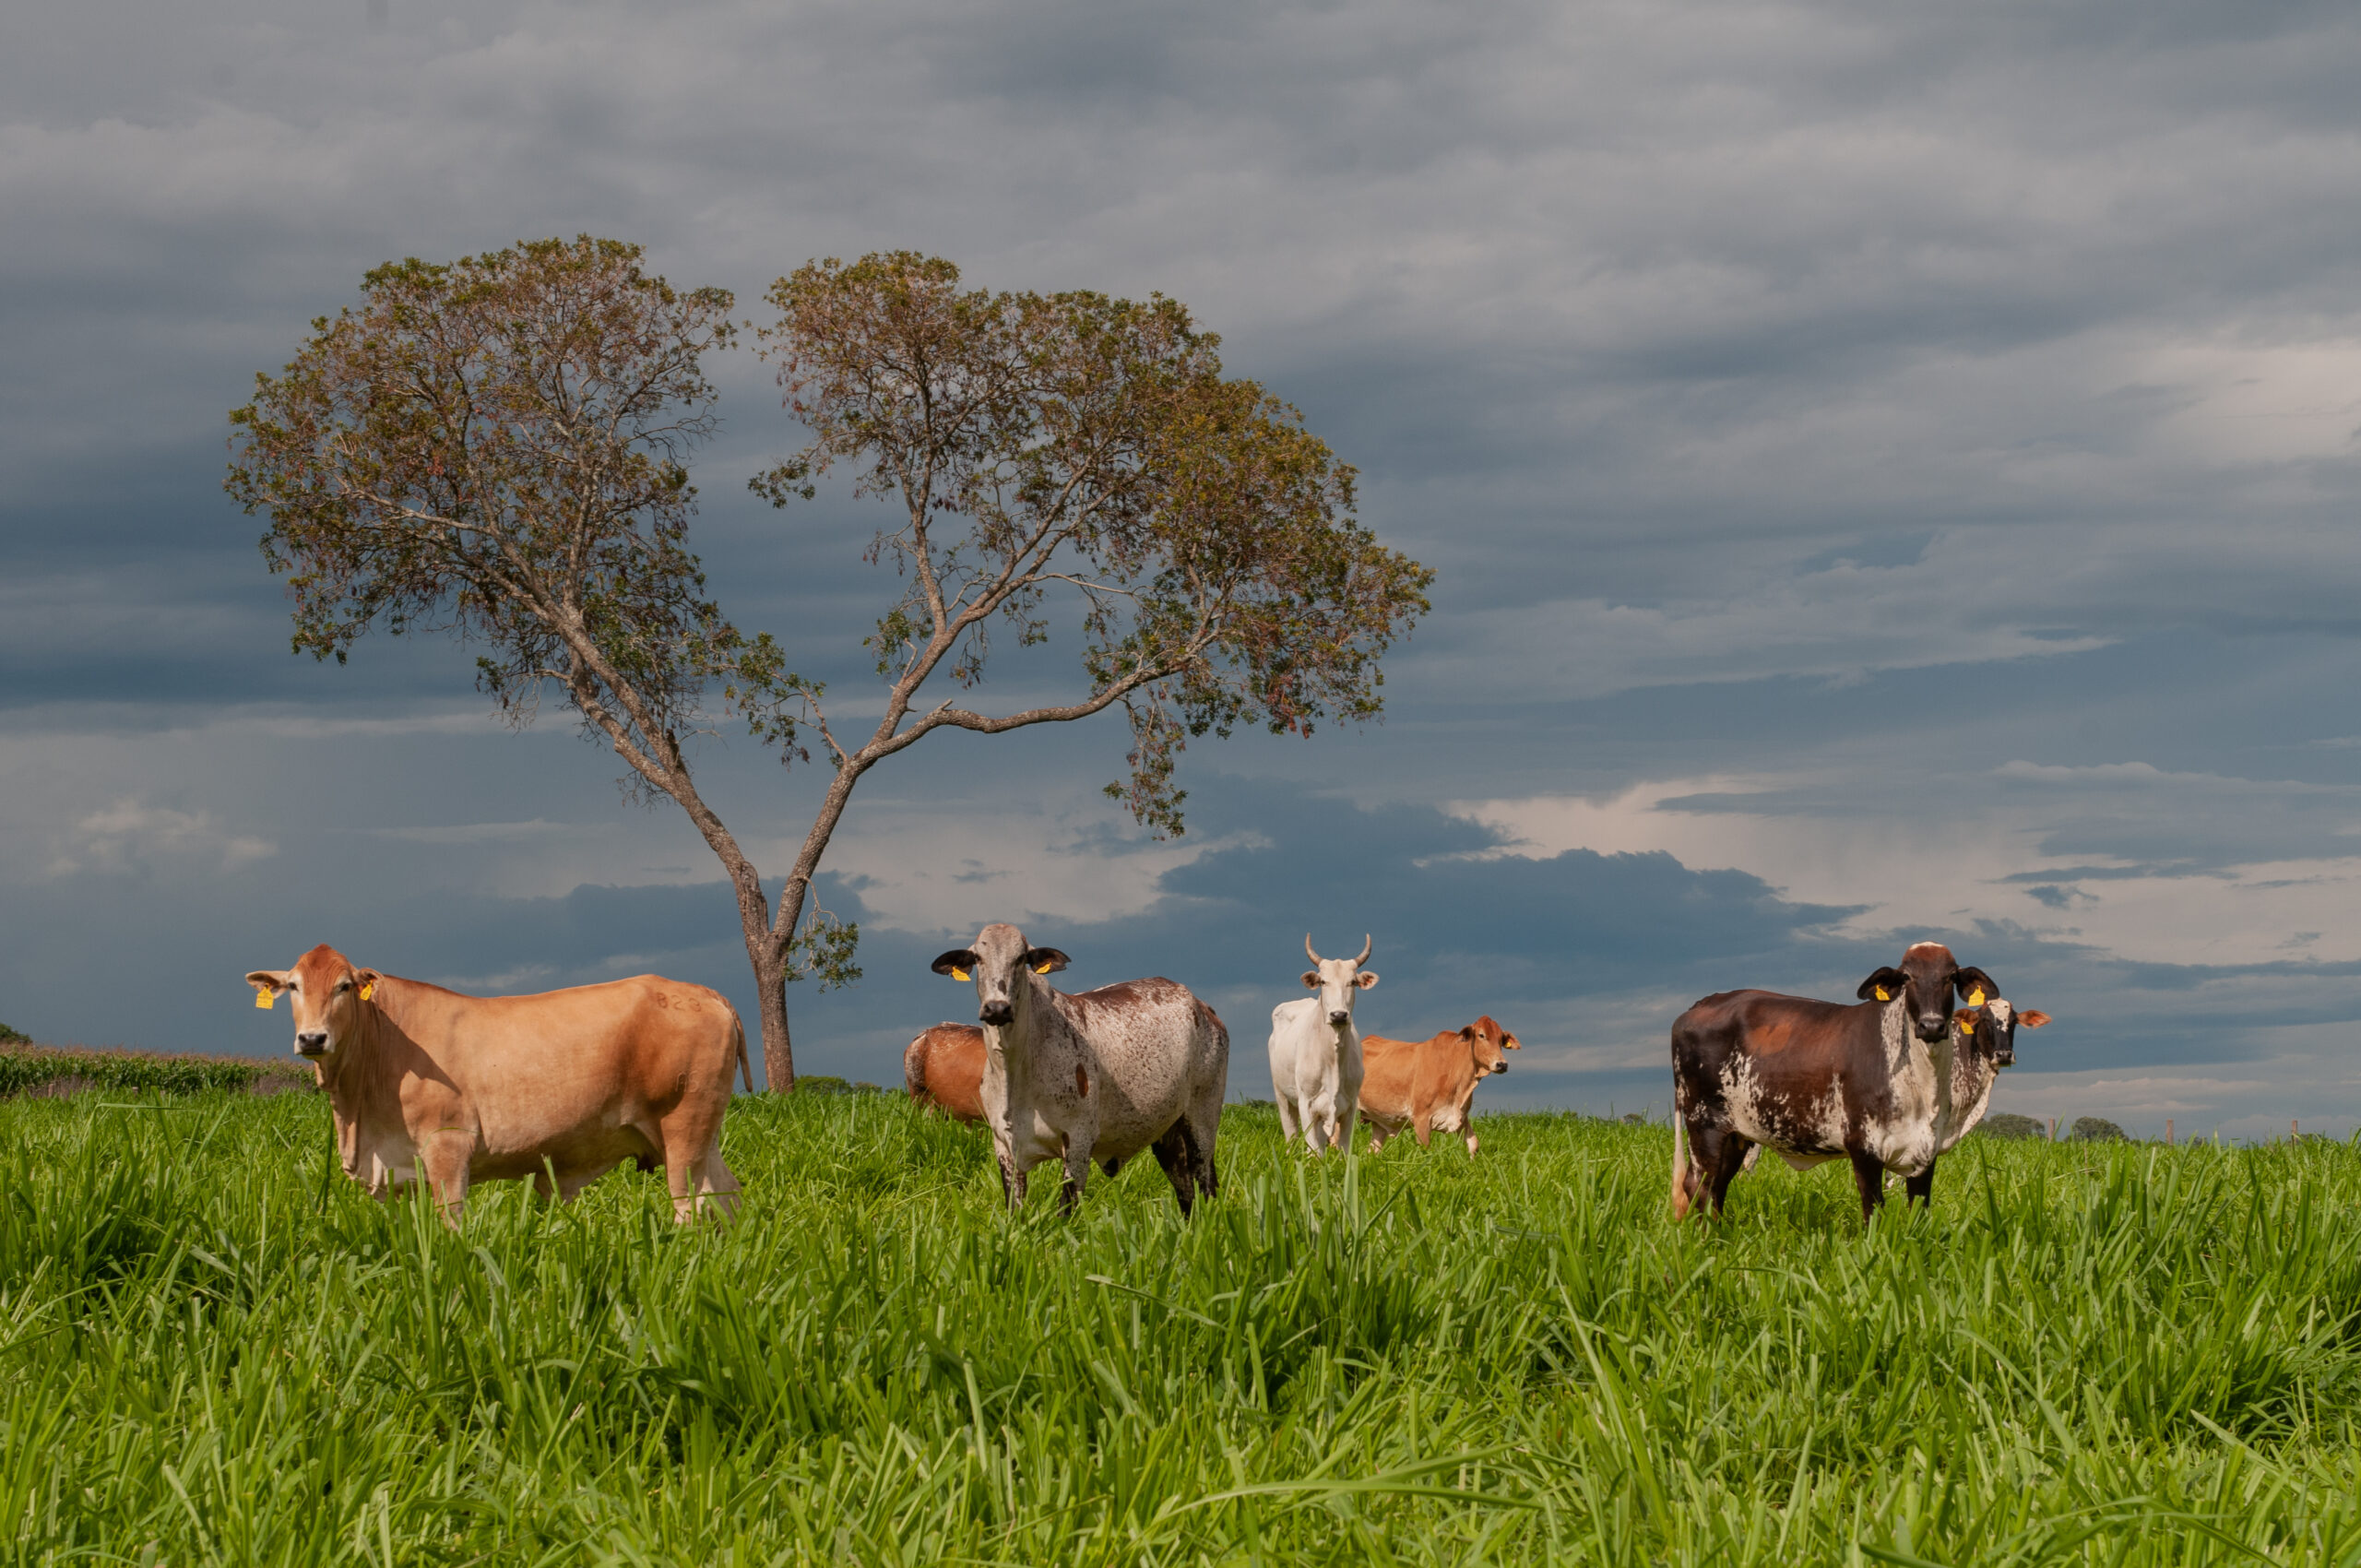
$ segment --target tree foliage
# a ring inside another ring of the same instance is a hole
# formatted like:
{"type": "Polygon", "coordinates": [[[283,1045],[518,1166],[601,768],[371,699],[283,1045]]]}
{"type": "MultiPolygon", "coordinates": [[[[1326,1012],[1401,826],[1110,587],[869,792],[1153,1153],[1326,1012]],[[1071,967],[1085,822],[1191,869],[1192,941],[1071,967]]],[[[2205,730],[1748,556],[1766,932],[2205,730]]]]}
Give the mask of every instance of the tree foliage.
{"type": "Polygon", "coordinates": [[[712,600],[684,536],[695,500],[686,459],[717,425],[700,357],[732,341],[731,294],[713,288],[682,293],[640,271],[638,247],[587,238],[531,243],[443,266],[409,259],[368,272],[362,306],[314,321],[314,338],[280,376],[258,375],[255,400],[231,416],[246,438],[227,486],[235,499],[272,518],[261,548],[273,571],[289,571],[296,650],[340,660],[371,624],[455,631],[490,650],[478,660],[480,683],[521,724],[552,684],[656,787],[679,766],[678,734],[702,723],[701,695],[748,652],[712,600]]]}
{"type": "MultiPolygon", "coordinates": [[[[817,480],[840,464],[854,469],[854,492],[899,503],[871,552],[898,568],[904,588],[878,620],[869,643],[890,693],[884,723],[858,752],[826,738],[838,766],[859,766],[945,724],[983,732],[1084,717],[1121,702],[1132,720],[1129,778],[1108,790],[1159,833],[1183,827],[1173,766],[1187,740],[1250,722],[1308,735],[1322,719],[1364,720],[1381,711],[1379,658],[1426,608],[1431,572],[1381,543],[1354,519],[1355,476],[1287,406],[1251,381],[1223,378],[1215,335],[1199,330],[1180,303],[1156,296],[1142,303],[1081,291],[1051,295],[963,291],[951,262],[900,253],[806,265],[769,291],[779,318],[760,333],[791,412],[812,434],[807,446],[753,482],[777,505],[813,496],[817,480]],[[1071,702],[990,716],[951,700],[914,714],[916,689],[941,667],[963,688],[981,682],[994,628],[1028,646],[1050,636],[1054,592],[1073,601],[1086,690],[1071,702]]],[[[809,688],[804,716],[825,725],[809,688]]]]}

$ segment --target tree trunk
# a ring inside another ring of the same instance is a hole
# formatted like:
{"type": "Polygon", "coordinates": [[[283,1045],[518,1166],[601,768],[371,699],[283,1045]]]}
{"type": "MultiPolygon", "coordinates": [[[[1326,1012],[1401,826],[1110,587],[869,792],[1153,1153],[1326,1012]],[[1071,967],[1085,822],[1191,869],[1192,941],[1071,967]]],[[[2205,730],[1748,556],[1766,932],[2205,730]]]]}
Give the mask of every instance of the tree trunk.
{"type": "Polygon", "coordinates": [[[756,1083],[763,1087],[792,1092],[795,1081],[785,989],[786,978],[784,959],[772,954],[765,937],[762,950],[753,956],[758,992],[762,1042],[762,1070],[756,1083]]]}

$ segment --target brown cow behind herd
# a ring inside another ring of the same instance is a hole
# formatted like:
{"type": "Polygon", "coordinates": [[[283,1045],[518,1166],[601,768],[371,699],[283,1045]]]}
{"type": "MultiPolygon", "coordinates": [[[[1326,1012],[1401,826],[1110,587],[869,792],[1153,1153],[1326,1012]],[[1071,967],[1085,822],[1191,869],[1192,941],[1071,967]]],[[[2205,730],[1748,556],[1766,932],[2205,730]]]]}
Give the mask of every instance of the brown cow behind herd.
{"type": "Polygon", "coordinates": [[[985,1065],[985,1042],[980,1027],[946,1021],[929,1028],[912,1039],[904,1053],[905,1081],[911,1100],[933,1108],[963,1123],[979,1125],[985,1118],[980,1093],[985,1065]]]}

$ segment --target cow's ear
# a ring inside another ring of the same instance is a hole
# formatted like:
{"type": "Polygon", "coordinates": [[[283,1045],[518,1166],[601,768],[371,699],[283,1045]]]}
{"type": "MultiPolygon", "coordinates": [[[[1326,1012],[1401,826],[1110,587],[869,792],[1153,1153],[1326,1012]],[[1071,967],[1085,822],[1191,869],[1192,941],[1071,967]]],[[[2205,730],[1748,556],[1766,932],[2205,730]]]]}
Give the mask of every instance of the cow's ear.
{"type": "Polygon", "coordinates": [[[1028,951],[1023,962],[1035,973],[1043,975],[1066,969],[1070,962],[1068,956],[1055,948],[1037,947],[1028,951]]]}
{"type": "Polygon", "coordinates": [[[1361,970],[1357,977],[1356,983],[1358,988],[1364,990],[1371,988],[1379,982],[1380,977],[1376,971],[1361,970]]]}
{"type": "Polygon", "coordinates": [[[1972,1008],[1962,1008],[1955,1011],[1953,1016],[1955,1023],[1963,1032],[1973,1033],[1977,1009],[1972,1008]]]}
{"type": "Polygon", "coordinates": [[[1511,1050],[1521,1050],[1521,1043],[1515,1035],[1503,1031],[1501,1037],[1501,1044],[1504,1049],[1511,1050]]]}
{"type": "Polygon", "coordinates": [[[1999,995],[1999,989],[1983,970],[1974,967],[1963,967],[1954,971],[1952,981],[1969,1006],[1979,1006],[1999,995]]]}
{"type": "Polygon", "coordinates": [[[252,971],[245,976],[245,981],[255,989],[255,1007],[267,1010],[272,1007],[279,991],[285,988],[290,971],[252,971]]]}
{"type": "Polygon", "coordinates": [[[2038,1028],[2052,1021],[2051,1016],[2046,1013],[2036,1009],[2023,1011],[2016,1015],[2016,1022],[2019,1027],[2032,1028],[2038,1028]]]}
{"type": "Polygon", "coordinates": [[[961,980],[967,980],[978,965],[977,956],[970,950],[962,949],[949,951],[938,956],[931,967],[933,972],[961,980]]]}
{"type": "Polygon", "coordinates": [[[1318,970],[1308,970],[1303,972],[1301,979],[1307,989],[1318,989],[1321,984],[1321,978],[1318,970]]]}
{"type": "Polygon", "coordinates": [[[354,978],[359,996],[363,1001],[371,1000],[376,986],[382,978],[378,972],[372,969],[356,970],[354,978]]]}
{"type": "Polygon", "coordinates": [[[1907,983],[1908,978],[1903,971],[1889,966],[1879,969],[1862,982],[1857,992],[1857,997],[1861,1000],[1889,1001],[1902,993],[1907,983]]]}
{"type": "Polygon", "coordinates": [[[1472,1046],[1477,1039],[1477,1027],[1473,1024],[1465,1026],[1457,1032],[1462,1039],[1472,1046]]]}

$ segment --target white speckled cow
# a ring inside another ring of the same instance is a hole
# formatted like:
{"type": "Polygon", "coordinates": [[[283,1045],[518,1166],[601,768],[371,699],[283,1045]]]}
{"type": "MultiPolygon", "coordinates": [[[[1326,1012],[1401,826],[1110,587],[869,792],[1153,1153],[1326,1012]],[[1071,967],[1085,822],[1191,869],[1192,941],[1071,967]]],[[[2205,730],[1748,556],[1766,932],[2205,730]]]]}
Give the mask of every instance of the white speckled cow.
{"type": "Polygon", "coordinates": [[[1269,1050],[1274,1087],[1284,1137],[1290,1142],[1299,1134],[1315,1157],[1330,1146],[1347,1148],[1365,1074],[1362,1048],[1353,1015],[1357,994],[1379,982],[1378,973],[1360,969],[1372,946],[1367,934],[1361,953],[1352,960],[1322,960],[1306,933],[1305,949],[1314,967],[1302,975],[1302,982],[1319,994],[1278,1004],[1273,1011],[1269,1050]]]}
{"type": "Polygon", "coordinates": [[[970,948],[945,952],[931,966],[935,972],[977,984],[985,1050],[981,1099],[1011,1207],[1023,1205],[1029,1169],[1052,1158],[1062,1162],[1062,1208],[1070,1213],[1079,1200],[1094,1159],[1111,1176],[1143,1147],[1152,1147],[1186,1217],[1197,1194],[1216,1192],[1215,1146],[1226,1083],[1229,1037],[1218,1017],[1182,985],[1161,977],[1127,981],[1068,996],[1041,978],[1068,967],[1068,956],[1055,948],[1033,947],[1013,924],[986,925],[970,948]]]}
{"type": "Polygon", "coordinates": [[[1958,967],[1947,947],[1925,942],[1908,949],[1900,968],[1881,968],[1860,985],[1861,1004],[1853,1006],[1758,991],[1718,993],[1695,1003],[1672,1027],[1676,1124],[1671,1200],[1677,1217],[1702,1200],[1718,1213],[1728,1186],[1758,1146],[1769,1147],[1799,1170],[1842,1157],[1850,1159],[1866,1224],[1882,1202],[1885,1171],[1901,1173],[1910,1202],[1930,1203],[1936,1160],[1982,1118],[1997,1070],[2013,1063],[2014,1029],[2046,1026],[2047,1014],[2014,1010],[1982,969],[1958,967]],[[1970,1005],[1956,1012],[1950,1005],[1955,985],[1970,1005]]]}

